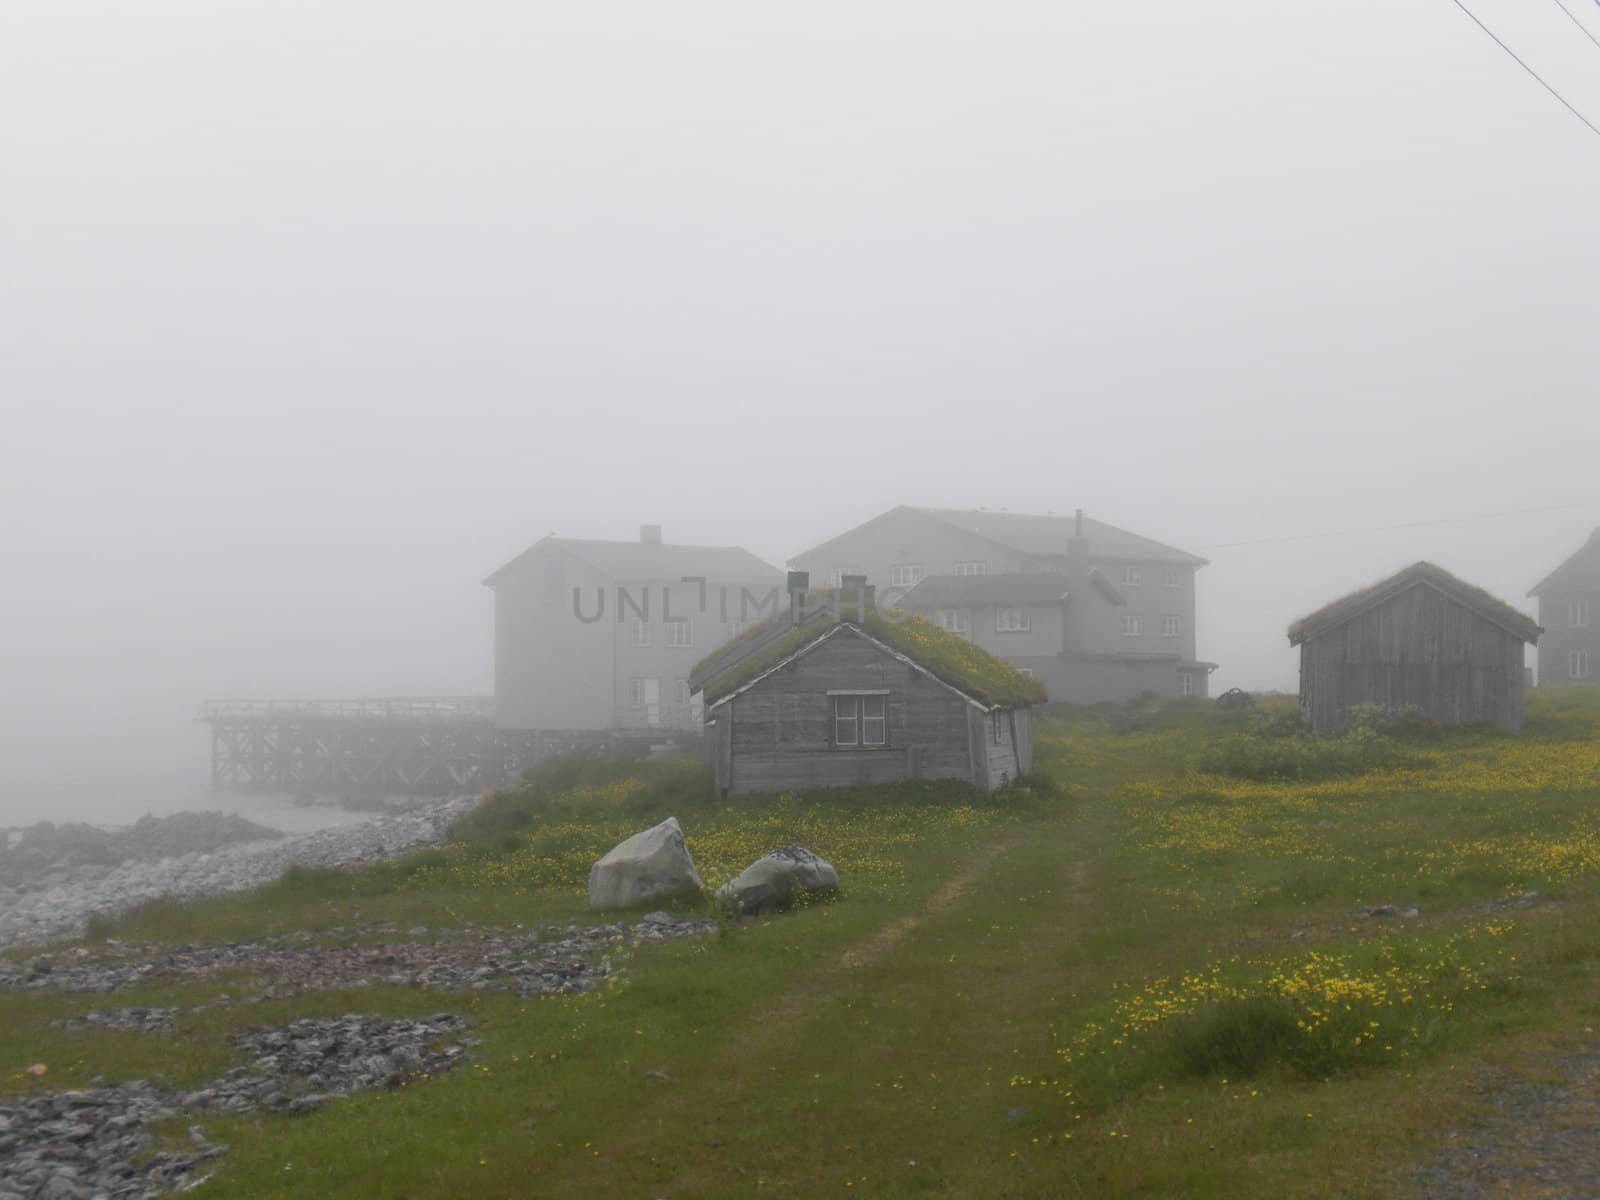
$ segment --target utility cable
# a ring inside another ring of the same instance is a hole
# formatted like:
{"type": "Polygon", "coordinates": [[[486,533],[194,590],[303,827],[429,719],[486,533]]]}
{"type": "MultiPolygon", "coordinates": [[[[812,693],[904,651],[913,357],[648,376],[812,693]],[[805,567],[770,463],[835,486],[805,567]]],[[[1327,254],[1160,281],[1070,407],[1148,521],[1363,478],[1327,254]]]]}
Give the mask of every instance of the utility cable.
{"type": "Polygon", "coordinates": [[[1533,68],[1520,57],[1476,16],[1461,0],[1452,0],[1476,25],[1570,112],[1598,137],[1600,137],[1600,128],[1595,125],[1539,75],[1533,68]]]}

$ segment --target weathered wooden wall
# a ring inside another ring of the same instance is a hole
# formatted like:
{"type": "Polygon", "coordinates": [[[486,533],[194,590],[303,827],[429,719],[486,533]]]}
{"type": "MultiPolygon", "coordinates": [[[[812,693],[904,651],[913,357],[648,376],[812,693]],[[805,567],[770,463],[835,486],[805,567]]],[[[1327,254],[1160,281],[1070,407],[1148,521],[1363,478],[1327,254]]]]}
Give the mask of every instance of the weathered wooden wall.
{"type": "Polygon", "coordinates": [[[1373,702],[1391,709],[1414,707],[1441,724],[1490,724],[1514,732],[1523,728],[1524,688],[1524,641],[1430,586],[1417,585],[1301,643],[1301,709],[1310,727],[1321,733],[1343,728],[1349,707],[1373,702]]]}
{"type": "Polygon", "coordinates": [[[821,786],[868,785],[912,778],[966,778],[988,787],[989,758],[985,741],[975,739],[969,715],[981,718],[987,733],[987,717],[959,695],[850,632],[841,632],[803,657],[715,710],[715,724],[708,728],[708,743],[719,789],[732,795],[821,786]],[[833,709],[829,689],[882,689],[888,693],[886,707],[888,744],[882,748],[838,749],[833,744],[833,709]]]}

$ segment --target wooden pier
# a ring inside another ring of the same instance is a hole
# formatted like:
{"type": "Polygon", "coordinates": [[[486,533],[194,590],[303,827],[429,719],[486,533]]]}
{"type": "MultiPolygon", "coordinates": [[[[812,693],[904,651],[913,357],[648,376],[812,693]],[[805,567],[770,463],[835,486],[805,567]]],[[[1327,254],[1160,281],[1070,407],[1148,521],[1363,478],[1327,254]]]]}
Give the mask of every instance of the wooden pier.
{"type": "Polygon", "coordinates": [[[445,697],[365,698],[346,700],[222,700],[205,702],[199,719],[210,724],[212,739],[211,776],[214,789],[333,796],[440,795],[475,793],[510,782],[538,757],[561,750],[559,740],[529,732],[499,730],[495,724],[492,697],[445,697]]]}

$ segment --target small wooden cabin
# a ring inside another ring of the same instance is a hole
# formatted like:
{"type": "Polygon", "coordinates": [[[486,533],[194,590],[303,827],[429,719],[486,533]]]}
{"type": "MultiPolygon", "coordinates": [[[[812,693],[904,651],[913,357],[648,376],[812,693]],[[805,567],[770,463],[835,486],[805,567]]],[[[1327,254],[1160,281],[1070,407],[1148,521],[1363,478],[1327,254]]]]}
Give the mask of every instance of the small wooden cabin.
{"type": "Polygon", "coordinates": [[[1045,701],[1045,690],[1034,678],[922,618],[875,612],[869,603],[858,612],[828,607],[802,616],[800,607],[750,631],[697,666],[689,685],[704,696],[707,743],[719,795],[728,796],[825,786],[873,785],[904,780],[958,778],[990,791],[1030,770],[1032,749],[1030,705],[1045,701]]]}
{"type": "Polygon", "coordinates": [[[1443,725],[1488,724],[1516,733],[1522,729],[1525,691],[1524,645],[1536,642],[1542,630],[1530,617],[1431,563],[1419,562],[1391,577],[1330,604],[1290,625],[1289,641],[1301,649],[1300,695],[1302,716],[1314,732],[1341,730],[1353,705],[1378,704],[1391,711],[1412,708],[1443,725]]]}

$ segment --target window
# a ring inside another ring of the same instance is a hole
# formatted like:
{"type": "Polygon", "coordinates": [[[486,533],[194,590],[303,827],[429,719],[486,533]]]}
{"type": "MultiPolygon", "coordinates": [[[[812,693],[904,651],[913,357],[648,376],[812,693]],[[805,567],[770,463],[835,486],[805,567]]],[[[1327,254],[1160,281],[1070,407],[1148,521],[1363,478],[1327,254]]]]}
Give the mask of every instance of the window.
{"type": "Polygon", "coordinates": [[[686,619],[672,619],[665,623],[667,637],[666,644],[670,647],[688,647],[693,645],[693,627],[690,621],[686,619]]]}
{"type": "Polygon", "coordinates": [[[924,571],[921,564],[896,564],[891,567],[891,586],[900,587],[911,587],[920,582],[924,576],[924,571]]]}
{"type": "Polygon", "coordinates": [[[1589,604],[1587,598],[1569,599],[1568,606],[1568,627],[1577,628],[1587,627],[1589,623],[1589,604]]]}
{"type": "Polygon", "coordinates": [[[1180,636],[1180,619],[1178,614],[1162,614],[1162,635],[1166,638],[1176,638],[1180,636]]]}
{"type": "Polygon", "coordinates": [[[959,561],[954,564],[954,573],[959,576],[967,576],[986,575],[986,561],[959,561]]]}
{"type": "Polygon", "coordinates": [[[1180,673],[1180,695],[1187,697],[1193,696],[1195,691],[1194,676],[1192,672],[1185,671],[1180,673]]]}
{"type": "Polygon", "coordinates": [[[632,622],[631,633],[631,644],[636,647],[641,647],[650,645],[649,627],[647,622],[641,618],[637,618],[632,622]]]}
{"type": "Polygon", "coordinates": [[[938,623],[943,630],[963,636],[970,635],[970,619],[968,611],[963,609],[944,609],[937,612],[938,623]]]}
{"type": "Polygon", "coordinates": [[[841,748],[880,747],[887,744],[886,727],[886,693],[862,693],[858,694],[836,694],[832,695],[834,710],[834,745],[841,748]]]}
{"type": "Polygon", "coordinates": [[[1035,671],[1032,669],[1024,667],[1018,667],[1019,672],[1025,676],[1031,678],[1035,678],[1035,671]]]}
{"type": "Polygon", "coordinates": [[[867,573],[858,566],[834,566],[830,572],[830,586],[834,588],[842,587],[844,577],[850,575],[863,575],[867,573]]]}
{"type": "Polygon", "coordinates": [[[1121,632],[1123,637],[1141,637],[1143,632],[1142,623],[1142,616],[1138,614],[1124,614],[1121,618],[1121,632]]]}
{"type": "Polygon", "coordinates": [[[1141,582],[1141,570],[1138,566],[1128,565],[1123,568],[1122,577],[1122,584],[1125,586],[1139,586],[1141,582]]]}
{"type": "Polygon", "coordinates": [[[1588,678],[1588,654],[1586,650],[1570,650],[1568,654],[1569,677],[1575,680],[1588,678]]]}
{"type": "Polygon", "coordinates": [[[688,679],[682,677],[676,681],[676,689],[678,704],[687,705],[691,702],[691,693],[688,679]]]}
{"type": "Polygon", "coordinates": [[[725,632],[727,640],[731,640],[741,635],[745,628],[746,624],[743,620],[732,619],[725,622],[725,632]]]}
{"type": "Polygon", "coordinates": [[[1031,628],[1030,618],[1024,609],[1017,607],[997,607],[996,612],[996,631],[1004,633],[1015,632],[1028,632],[1031,628]]]}
{"type": "Polygon", "coordinates": [[[1167,588],[1177,588],[1181,586],[1180,570],[1177,566],[1171,565],[1164,567],[1163,576],[1163,586],[1167,588]]]}

